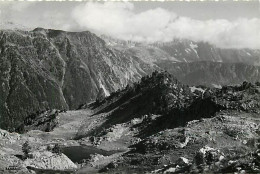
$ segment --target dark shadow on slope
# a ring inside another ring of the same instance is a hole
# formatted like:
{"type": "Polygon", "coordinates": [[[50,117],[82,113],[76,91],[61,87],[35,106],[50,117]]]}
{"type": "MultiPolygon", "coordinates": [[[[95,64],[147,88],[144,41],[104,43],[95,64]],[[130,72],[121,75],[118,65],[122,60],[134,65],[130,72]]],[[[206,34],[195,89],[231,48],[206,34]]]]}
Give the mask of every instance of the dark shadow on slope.
{"type": "MultiPolygon", "coordinates": [[[[142,78],[141,82],[137,83],[132,86],[125,89],[117,93],[112,96],[107,98],[99,103],[92,104],[92,108],[97,109],[96,114],[110,112],[110,114],[107,118],[107,121],[98,128],[88,134],[91,134],[97,136],[102,134],[102,130],[106,129],[113,125],[127,122],[135,118],[139,118],[147,114],[154,114],[165,115],[174,108],[181,108],[189,106],[194,99],[195,96],[191,93],[188,87],[180,83],[171,75],[166,72],[155,72],[150,76],[142,78]]],[[[82,138],[81,136],[76,138],[82,138]]]]}
{"type": "Polygon", "coordinates": [[[159,132],[166,129],[172,129],[177,127],[181,127],[185,126],[187,122],[194,120],[199,120],[199,119],[212,117],[216,114],[215,113],[225,108],[217,104],[210,98],[203,99],[199,98],[194,101],[190,106],[186,108],[176,109],[171,110],[170,112],[160,117],[159,117],[150,124],[142,129],[138,135],[138,137],[144,138],[151,135],[159,132]]]}

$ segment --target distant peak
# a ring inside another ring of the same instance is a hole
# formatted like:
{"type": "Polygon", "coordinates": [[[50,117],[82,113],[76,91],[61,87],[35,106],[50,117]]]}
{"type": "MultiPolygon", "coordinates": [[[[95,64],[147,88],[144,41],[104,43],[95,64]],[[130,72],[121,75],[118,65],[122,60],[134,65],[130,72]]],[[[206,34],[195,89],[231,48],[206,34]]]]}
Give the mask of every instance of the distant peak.
{"type": "Polygon", "coordinates": [[[38,27],[33,30],[34,31],[46,31],[46,29],[39,27],[38,27]]]}

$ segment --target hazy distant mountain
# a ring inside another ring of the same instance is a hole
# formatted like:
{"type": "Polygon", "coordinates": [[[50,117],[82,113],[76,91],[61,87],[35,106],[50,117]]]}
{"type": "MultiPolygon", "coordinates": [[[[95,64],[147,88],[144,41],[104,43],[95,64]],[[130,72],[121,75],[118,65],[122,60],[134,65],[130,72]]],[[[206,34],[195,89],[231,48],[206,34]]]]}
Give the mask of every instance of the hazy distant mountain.
{"type": "Polygon", "coordinates": [[[106,41],[107,45],[116,49],[127,52],[127,53],[132,54],[141,58],[149,62],[154,62],[164,60],[169,60],[177,62],[188,62],[207,61],[229,63],[243,63],[253,65],[260,65],[260,50],[244,49],[222,49],[208,43],[202,42],[196,42],[188,40],[180,39],[176,39],[171,42],[159,43],[147,44],[149,43],[140,43],[128,41],[117,40],[106,36],[101,37],[106,41]]]}
{"type": "Polygon", "coordinates": [[[182,82],[191,85],[197,85],[201,84],[209,86],[220,85],[240,84],[244,81],[255,82],[260,80],[259,70],[260,72],[260,50],[242,49],[221,49],[207,43],[201,42],[195,42],[187,40],[181,40],[175,39],[174,41],[166,43],[155,43],[151,44],[143,43],[139,43],[128,41],[117,40],[106,36],[101,36],[106,42],[108,46],[120,50],[130,55],[134,55],[140,58],[149,64],[155,64],[161,68],[168,71],[178,78],[182,82]]]}
{"type": "Polygon", "coordinates": [[[156,64],[163,69],[167,70],[170,73],[174,75],[181,81],[186,84],[193,85],[197,85],[216,86],[241,84],[242,82],[247,81],[254,83],[260,80],[260,66],[256,66],[239,63],[232,63],[212,62],[208,61],[192,62],[187,63],[181,62],[175,62],[164,60],[166,61],[158,61],[156,64]]]}
{"type": "Polygon", "coordinates": [[[231,63],[243,63],[253,65],[260,65],[260,50],[244,49],[222,49],[208,43],[202,42],[195,42],[187,40],[174,40],[174,41],[166,43],[162,43],[154,44],[154,46],[155,46],[166,52],[171,56],[182,62],[186,62],[209,61],[216,62],[231,63]]]}
{"type": "Polygon", "coordinates": [[[28,31],[33,29],[28,27],[27,27],[20,24],[19,24],[12,22],[0,22],[0,29],[4,30],[2,29],[8,30],[6,29],[11,30],[21,30],[28,31]]]}

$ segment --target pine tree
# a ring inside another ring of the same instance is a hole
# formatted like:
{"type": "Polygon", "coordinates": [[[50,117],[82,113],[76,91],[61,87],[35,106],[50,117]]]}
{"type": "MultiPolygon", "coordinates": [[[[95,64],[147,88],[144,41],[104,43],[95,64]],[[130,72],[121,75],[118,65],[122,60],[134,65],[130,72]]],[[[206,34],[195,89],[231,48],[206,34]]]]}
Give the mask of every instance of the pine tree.
{"type": "Polygon", "coordinates": [[[31,146],[30,146],[28,141],[26,141],[22,146],[22,150],[24,154],[25,159],[26,158],[28,158],[29,154],[31,151],[31,146]]]}
{"type": "Polygon", "coordinates": [[[61,148],[59,144],[55,144],[53,150],[52,149],[53,153],[59,154],[59,156],[62,152],[61,148]]]}

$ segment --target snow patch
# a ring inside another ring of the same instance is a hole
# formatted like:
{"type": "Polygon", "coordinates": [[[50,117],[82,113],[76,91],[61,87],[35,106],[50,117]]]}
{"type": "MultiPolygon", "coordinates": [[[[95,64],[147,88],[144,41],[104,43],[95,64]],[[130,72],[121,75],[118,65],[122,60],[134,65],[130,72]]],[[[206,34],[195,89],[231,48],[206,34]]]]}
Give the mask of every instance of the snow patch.
{"type": "Polygon", "coordinates": [[[100,89],[101,87],[104,91],[106,97],[110,95],[109,91],[106,89],[104,85],[100,82],[100,89]]]}
{"type": "Polygon", "coordinates": [[[195,92],[196,90],[201,92],[204,93],[206,91],[201,88],[198,88],[194,86],[191,87],[190,88],[191,92],[195,92]]]}
{"type": "Polygon", "coordinates": [[[184,143],[180,143],[180,147],[183,148],[187,145],[190,140],[190,137],[186,137],[185,140],[185,142],[184,143]]]}
{"type": "Polygon", "coordinates": [[[104,136],[107,140],[111,142],[121,138],[128,129],[124,126],[122,124],[119,124],[115,125],[111,128],[110,129],[108,133],[104,136]]]}
{"type": "Polygon", "coordinates": [[[131,120],[131,124],[135,125],[141,123],[142,121],[142,119],[136,118],[135,118],[131,120]]]}
{"type": "Polygon", "coordinates": [[[208,146],[206,146],[200,149],[200,151],[201,153],[206,154],[206,152],[215,150],[215,149],[208,146]]]}
{"type": "Polygon", "coordinates": [[[215,88],[221,89],[222,87],[222,86],[217,84],[213,84],[211,85],[215,88]]]}
{"type": "Polygon", "coordinates": [[[198,45],[197,44],[193,44],[191,41],[190,46],[192,49],[198,48],[198,45]]]}
{"type": "Polygon", "coordinates": [[[222,155],[219,157],[219,161],[222,161],[225,157],[222,155]]]}
{"type": "Polygon", "coordinates": [[[181,157],[180,158],[184,163],[189,164],[189,160],[187,158],[181,157]]]}
{"type": "Polygon", "coordinates": [[[186,48],[185,51],[187,53],[189,53],[191,50],[188,48],[186,48]]]}
{"type": "Polygon", "coordinates": [[[197,44],[193,44],[191,41],[190,45],[191,49],[195,52],[198,58],[199,58],[196,48],[198,48],[198,45],[197,44]]]}
{"type": "Polygon", "coordinates": [[[169,171],[169,173],[177,171],[176,170],[176,168],[171,168],[173,167],[170,168],[165,171],[164,172],[164,173],[168,173],[169,171]]]}

